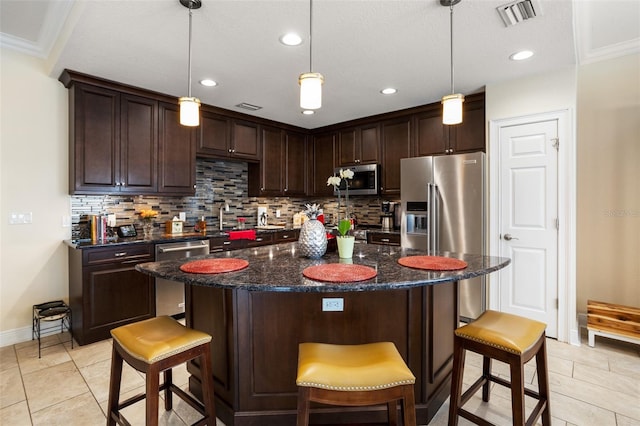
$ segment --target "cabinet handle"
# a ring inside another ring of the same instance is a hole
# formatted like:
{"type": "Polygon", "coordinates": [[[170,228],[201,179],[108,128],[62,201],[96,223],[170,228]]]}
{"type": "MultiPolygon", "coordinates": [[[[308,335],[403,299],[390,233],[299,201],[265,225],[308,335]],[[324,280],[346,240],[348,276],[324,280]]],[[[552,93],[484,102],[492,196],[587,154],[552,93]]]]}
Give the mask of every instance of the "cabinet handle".
{"type": "Polygon", "coordinates": [[[230,147],[228,150],[229,153],[232,153],[232,149],[230,147]]]}
{"type": "Polygon", "coordinates": [[[259,242],[263,241],[263,238],[255,238],[257,239],[254,241],[259,242]]]}
{"type": "Polygon", "coordinates": [[[288,188],[286,188],[285,187],[284,192],[287,192],[288,190],[288,188]]]}
{"type": "Polygon", "coordinates": [[[384,242],[388,242],[390,241],[389,238],[382,238],[381,241],[384,242]]]}
{"type": "Polygon", "coordinates": [[[122,257],[127,255],[127,252],[117,252],[113,254],[115,255],[113,256],[118,257],[122,257]]]}
{"type": "Polygon", "coordinates": [[[283,239],[287,239],[290,237],[288,236],[290,235],[286,234],[282,236],[283,239]]]}
{"type": "Polygon", "coordinates": [[[231,152],[234,153],[237,151],[234,149],[232,149],[231,152]]]}
{"type": "Polygon", "coordinates": [[[229,241],[225,241],[224,240],[223,245],[229,245],[232,243],[229,241]]]}

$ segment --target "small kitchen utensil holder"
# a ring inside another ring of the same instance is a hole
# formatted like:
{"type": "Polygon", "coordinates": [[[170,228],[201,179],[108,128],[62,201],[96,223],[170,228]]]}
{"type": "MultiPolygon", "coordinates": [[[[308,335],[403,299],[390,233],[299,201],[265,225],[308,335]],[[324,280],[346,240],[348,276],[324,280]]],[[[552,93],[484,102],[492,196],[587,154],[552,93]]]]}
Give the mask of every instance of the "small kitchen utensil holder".
{"type": "Polygon", "coordinates": [[[41,349],[64,343],[71,342],[71,347],[73,350],[72,316],[72,310],[62,301],[60,300],[34,305],[33,306],[32,340],[38,339],[38,358],[41,358],[41,349]],[[42,347],[41,338],[43,334],[47,335],[52,333],[46,333],[57,328],[58,324],[52,324],[43,328],[43,321],[46,323],[51,323],[55,321],[60,321],[60,333],[63,333],[65,329],[69,332],[70,337],[70,341],[62,341],[42,347]]]}

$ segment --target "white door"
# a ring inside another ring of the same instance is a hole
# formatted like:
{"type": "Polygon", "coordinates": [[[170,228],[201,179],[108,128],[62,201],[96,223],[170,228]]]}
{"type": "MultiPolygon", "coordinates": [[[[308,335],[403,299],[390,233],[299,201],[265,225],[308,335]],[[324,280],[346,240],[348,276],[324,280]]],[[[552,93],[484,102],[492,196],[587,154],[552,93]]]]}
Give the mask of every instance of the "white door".
{"type": "Polygon", "coordinates": [[[501,271],[499,297],[501,311],[519,315],[547,323],[547,337],[557,337],[558,331],[558,138],[558,119],[552,119],[522,124],[499,127],[499,153],[500,169],[499,176],[500,208],[499,227],[501,235],[499,246],[500,255],[511,258],[511,266],[501,271]]]}

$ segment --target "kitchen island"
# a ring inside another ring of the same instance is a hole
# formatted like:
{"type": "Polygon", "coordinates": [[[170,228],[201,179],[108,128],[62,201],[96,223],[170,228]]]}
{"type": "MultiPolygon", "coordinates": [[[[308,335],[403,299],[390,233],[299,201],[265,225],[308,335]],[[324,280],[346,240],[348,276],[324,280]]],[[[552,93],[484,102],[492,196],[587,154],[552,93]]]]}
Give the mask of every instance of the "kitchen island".
{"type": "MultiPolygon", "coordinates": [[[[327,283],[304,278],[303,269],[314,265],[343,262],[334,251],[317,260],[300,257],[295,242],[216,254],[210,257],[245,259],[249,266],[237,272],[218,274],[193,274],[181,272],[180,266],[188,260],[145,263],[135,266],[140,272],[185,283],[187,326],[207,332],[213,336],[212,350],[217,416],[228,426],[295,425],[297,389],[295,384],[298,344],[311,341],[339,344],[356,344],[379,341],[393,341],[417,379],[415,389],[418,424],[427,424],[449,395],[454,330],[458,324],[458,280],[490,273],[506,266],[510,259],[466,254],[438,253],[466,261],[468,266],[463,270],[442,272],[411,269],[397,264],[398,258],[425,253],[392,246],[356,244],[353,257],[349,262],[374,268],[378,276],[366,281],[343,283],[327,283]],[[343,308],[336,311],[326,310],[327,305],[334,307],[341,304],[343,308]]],[[[312,410],[311,423],[386,423],[386,406],[339,408],[319,405],[312,410]]],[[[200,371],[196,362],[188,364],[191,392],[200,396],[200,371]]]]}

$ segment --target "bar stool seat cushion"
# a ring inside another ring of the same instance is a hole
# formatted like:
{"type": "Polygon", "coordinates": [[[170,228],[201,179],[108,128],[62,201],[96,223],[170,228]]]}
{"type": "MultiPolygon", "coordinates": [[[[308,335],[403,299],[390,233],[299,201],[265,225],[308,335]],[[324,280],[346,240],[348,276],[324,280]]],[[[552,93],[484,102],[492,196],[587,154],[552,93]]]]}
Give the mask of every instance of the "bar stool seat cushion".
{"type": "Polygon", "coordinates": [[[130,356],[144,362],[151,364],[211,341],[211,336],[205,333],[185,327],[168,316],[162,316],[130,324],[111,330],[111,335],[130,356]]]}
{"type": "Polygon", "coordinates": [[[296,384],[302,387],[314,387],[328,390],[349,391],[363,391],[384,389],[402,385],[415,384],[415,377],[406,365],[392,342],[378,342],[369,344],[355,345],[338,345],[318,343],[303,343],[299,345],[298,373],[296,384]]]}
{"type": "Polygon", "coordinates": [[[515,354],[522,354],[532,347],[539,339],[544,332],[546,327],[544,323],[526,318],[506,313],[487,310],[476,320],[454,331],[457,336],[484,344],[515,354]]]}

